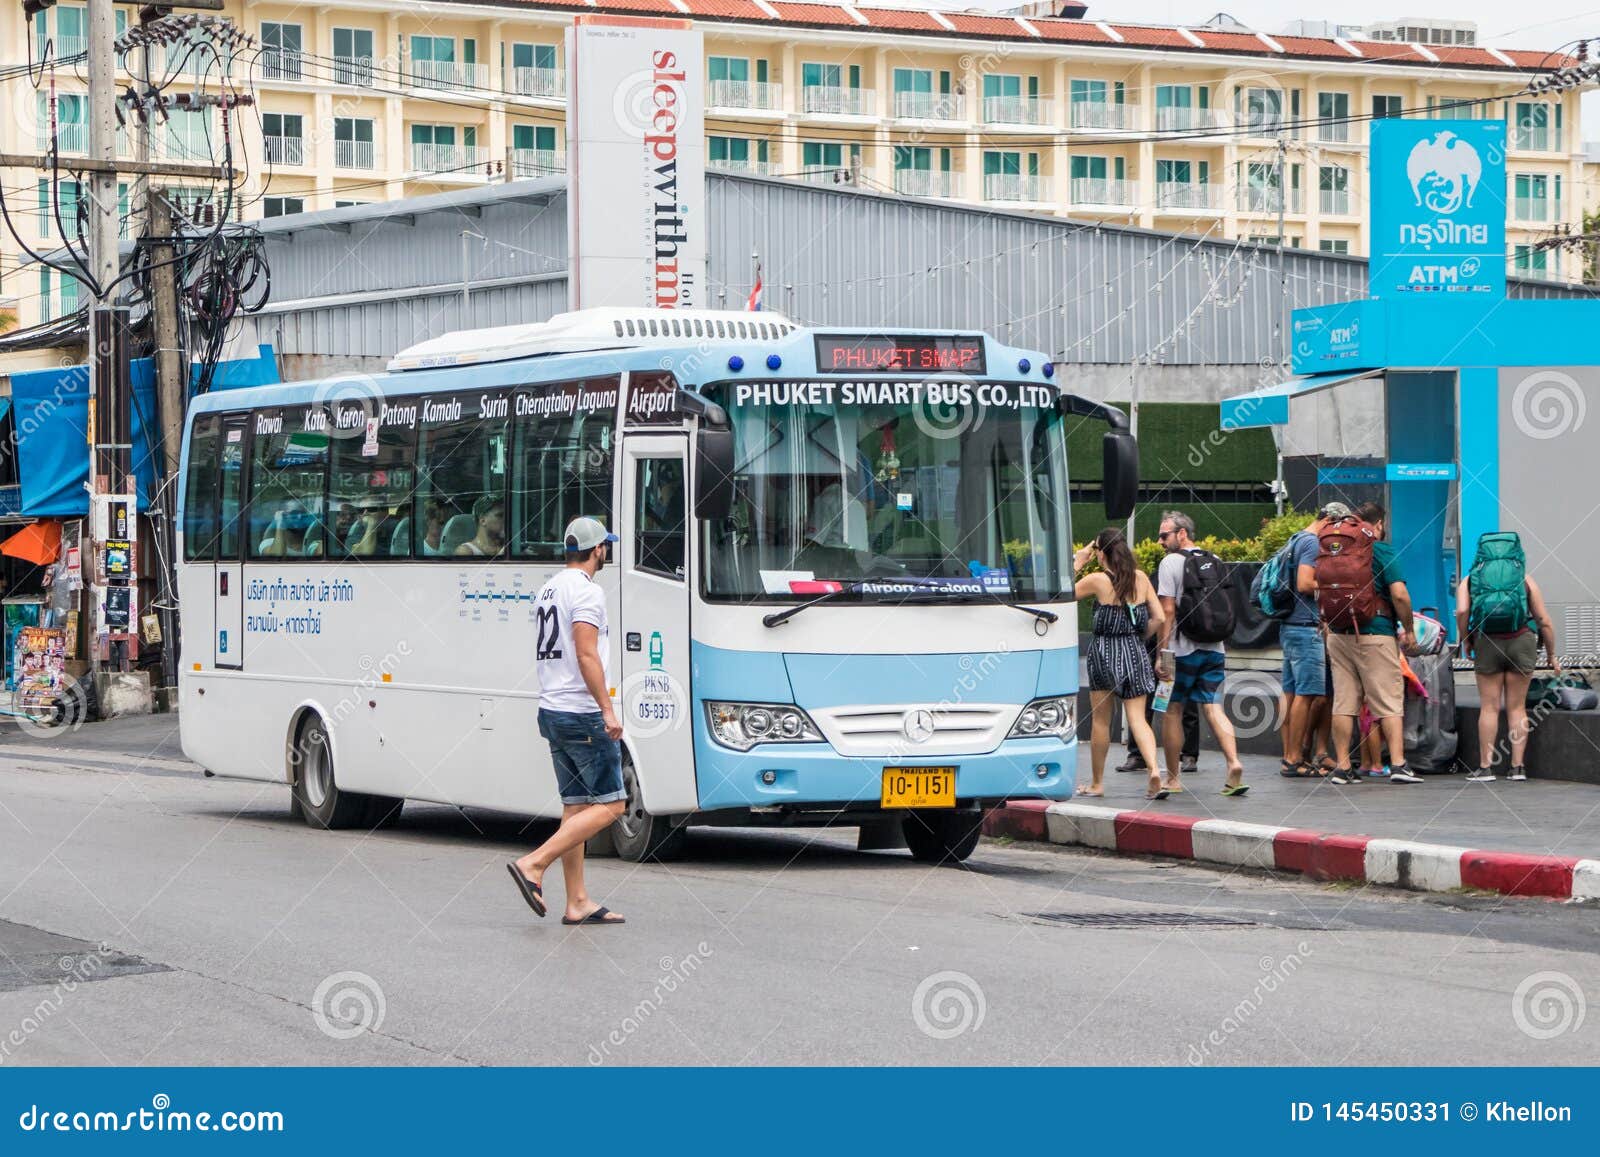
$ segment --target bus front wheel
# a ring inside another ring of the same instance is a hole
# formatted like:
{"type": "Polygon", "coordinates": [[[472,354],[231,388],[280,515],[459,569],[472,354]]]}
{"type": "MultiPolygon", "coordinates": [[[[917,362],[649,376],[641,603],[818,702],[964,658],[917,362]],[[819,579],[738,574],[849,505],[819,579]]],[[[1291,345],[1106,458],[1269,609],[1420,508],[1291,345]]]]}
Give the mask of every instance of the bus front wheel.
{"type": "Polygon", "coordinates": [[[310,827],[328,830],[366,826],[371,800],[365,795],[341,791],[336,784],[331,747],[322,721],[314,716],[302,725],[295,749],[297,757],[292,791],[297,809],[310,827]]]}
{"type": "Polygon", "coordinates": [[[611,838],[612,848],[617,856],[630,862],[642,862],[647,860],[668,861],[681,855],[686,836],[684,826],[675,824],[670,819],[651,815],[644,809],[640,787],[631,760],[625,755],[623,761],[624,786],[628,794],[626,810],[606,832],[611,838]]]}
{"type": "Polygon", "coordinates": [[[981,829],[982,811],[913,811],[904,817],[902,826],[908,848],[916,861],[935,864],[958,863],[968,858],[976,848],[981,829]]]}

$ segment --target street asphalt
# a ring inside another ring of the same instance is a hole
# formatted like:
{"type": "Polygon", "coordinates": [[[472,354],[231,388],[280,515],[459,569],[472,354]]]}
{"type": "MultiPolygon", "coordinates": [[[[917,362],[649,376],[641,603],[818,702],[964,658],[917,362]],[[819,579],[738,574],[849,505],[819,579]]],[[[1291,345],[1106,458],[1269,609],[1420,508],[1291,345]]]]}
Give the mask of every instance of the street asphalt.
{"type": "MultiPolygon", "coordinates": [[[[290,818],[285,787],[204,778],[178,751],[171,716],[95,725],[43,738],[0,732],[0,1064],[1338,1064],[1591,1064],[1600,1053],[1600,1016],[1583,1016],[1588,998],[1600,998],[1596,905],[1325,886],[1258,873],[986,841],[963,868],[925,868],[899,852],[857,852],[853,832],[695,830],[684,861],[666,866],[591,860],[591,892],[630,921],[622,928],[569,928],[531,916],[502,867],[542,830],[518,818],[411,805],[395,829],[372,833],[319,833],[290,818]]],[[[1348,799],[1328,786],[1277,782],[1264,762],[1252,761],[1257,792],[1225,810],[1215,756],[1175,808],[1312,827],[1356,816],[1372,834],[1394,819],[1445,843],[1471,834],[1545,829],[1539,850],[1600,851],[1588,793],[1557,784],[1364,786],[1348,799]]],[[[1113,801],[1135,798],[1136,777],[1108,772],[1113,801]]]]}

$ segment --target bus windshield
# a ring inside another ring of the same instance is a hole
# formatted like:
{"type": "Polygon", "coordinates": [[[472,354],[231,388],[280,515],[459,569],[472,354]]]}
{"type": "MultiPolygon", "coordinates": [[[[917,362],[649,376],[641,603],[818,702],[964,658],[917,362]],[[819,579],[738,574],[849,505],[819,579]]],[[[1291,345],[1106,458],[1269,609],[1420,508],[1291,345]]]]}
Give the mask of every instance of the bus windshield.
{"type": "Polygon", "coordinates": [[[977,593],[1032,600],[1070,597],[1067,558],[1071,555],[1065,441],[1053,387],[1004,383],[816,382],[742,383],[709,386],[705,393],[728,408],[735,434],[735,494],[731,516],[703,529],[707,598],[742,601],[783,600],[839,590],[841,597],[954,598],[977,593]]]}

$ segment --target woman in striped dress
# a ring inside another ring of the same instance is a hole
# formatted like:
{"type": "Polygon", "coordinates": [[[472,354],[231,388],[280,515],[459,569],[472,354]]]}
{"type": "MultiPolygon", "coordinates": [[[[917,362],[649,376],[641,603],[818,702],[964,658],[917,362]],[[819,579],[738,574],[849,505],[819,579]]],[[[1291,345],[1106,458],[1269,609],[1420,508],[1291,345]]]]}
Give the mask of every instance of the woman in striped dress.
{"type": "Polygon", "coordinates": [[[1091,763],[1092,783],[1077,790],[1078,795],[1102,797],[1104,765],[1109,744],[1113,699],[1123,701],[1123,716],[1149,772],[1148,800],[1164,799],[1170,793],[1161,786],[1155,737],[1144,715],[1145,698],[1154,692],[1156,680],[1145,643],[1146,637],[1157,637],[1165,618],[1154,586],[1138,566],[1122,532],[1109,527],[1073,555],[1074,576],[1093,559],[1100,569],[1075,580],[1075,597],[1094,600],[1093,635],[1087,657],[1092,709],[1091,763]]]}

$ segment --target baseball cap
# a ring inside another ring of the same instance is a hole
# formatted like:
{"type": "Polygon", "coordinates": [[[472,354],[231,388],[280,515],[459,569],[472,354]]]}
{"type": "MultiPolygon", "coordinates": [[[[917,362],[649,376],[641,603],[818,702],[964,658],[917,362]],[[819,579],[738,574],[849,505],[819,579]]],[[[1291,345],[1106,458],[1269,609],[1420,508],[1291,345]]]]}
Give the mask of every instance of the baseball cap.
{"type": "Polygon", "coordinates": [[[1333,501],[1324,505],[1319,512],[1320,517],[1324,519],[1341,519],[1351,517],[1353,512],[1349,506],[1339,501],[1333,501]]]}
{"type": "Polygon", "coordinates": [[[565,529],[565,549],[570,552],[587,550],[605,543],[612,543],[618,540],[617,535],[608,532],[603,524],[594,518],[586,517],[579,517],[572,520],[565,529]]]}

